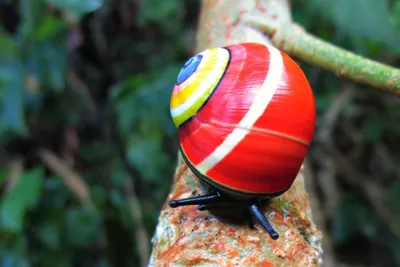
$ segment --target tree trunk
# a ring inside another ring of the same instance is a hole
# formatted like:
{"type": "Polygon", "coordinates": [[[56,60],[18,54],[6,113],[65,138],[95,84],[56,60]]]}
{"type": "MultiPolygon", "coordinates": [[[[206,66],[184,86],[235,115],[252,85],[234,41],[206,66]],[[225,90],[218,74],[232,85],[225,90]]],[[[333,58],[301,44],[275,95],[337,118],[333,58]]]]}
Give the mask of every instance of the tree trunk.
{"type": "MultiPolygon", "coordinates": [[[[292,187],[280,197],[274,198],[268,206],[263,207],[263,211],[275,229],[281,235],[277,241],[271,239],[264,229],[255,222],[255,229],[250,229],[246,222],[238,222],[231,218],[220,217],[208,211],[198,211],[195,206],[186,206],[173,209],[168,206],[168,202],[172,199],[179,199],[197,195],[201,190],[198,180],[190,170],[179,155],[173,186],[159,217],[159,222],[153,238],[153,248],[149,266],[317,266],[321,264],[322,253],[321,244],[322,234],[316,227],[312,218],[310,205],[304,182],[304,166],[300,171],[292,187]]],[[[240,42],[247,42],[270,43],[268,39],[260,32],[240,23],[240,15],[257,10],[278,21],[291,19],[287,0],[209,0],[203,2],[200,17],[196,53],[207,48],[227,45],[240,42]]]]}

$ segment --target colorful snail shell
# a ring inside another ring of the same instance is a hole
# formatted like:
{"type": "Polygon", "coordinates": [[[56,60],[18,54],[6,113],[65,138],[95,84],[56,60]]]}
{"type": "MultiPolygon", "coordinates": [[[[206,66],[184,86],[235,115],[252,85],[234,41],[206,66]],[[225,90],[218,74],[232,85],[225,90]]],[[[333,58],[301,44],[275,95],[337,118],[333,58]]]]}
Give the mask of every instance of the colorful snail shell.
{"type": "Polygon", "coordinates": [[[181,200],[172,200],[169,206],[174,207],[185,205],[200,205],[199,209],[204,210],[216,204],[237,199],[249,202],[249,210],[268,232],[273,239],[279,238],[260,210],[258,200],[280,195],[290,188],[300,169],[313,137],[315,124],[315,104],[312,90],[302,70],[289,56],[274,47],[255,43],[242,43],[223,47],[207,49],[191,58],[185,63],[177,78],[170,104],[172,118],[177,128],[182,156],[194,174],[216,190],[207,195],[181,200]]]}

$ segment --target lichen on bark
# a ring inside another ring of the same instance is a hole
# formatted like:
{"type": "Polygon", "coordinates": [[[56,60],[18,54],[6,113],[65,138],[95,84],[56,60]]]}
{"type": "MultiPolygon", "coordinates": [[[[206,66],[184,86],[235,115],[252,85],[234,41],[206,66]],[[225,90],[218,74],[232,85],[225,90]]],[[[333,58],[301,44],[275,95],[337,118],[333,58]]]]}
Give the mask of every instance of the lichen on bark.
{"type": "MultiPolygon", "coordinates": [[[[173,185],[160,214],[158,224],[152,240],[153,248],[149,266],[320,266],[322,257],[321,240],[321,233],[314,224],[309,200],[304,183],[304,168],[301,169],[293,185],[287,192],[271,201],[270,205],[263,207],[263,212],[281,237],[277,240],[272,240],[266,232],[255,222],[255,229],[250,229],[247,223],[216,217],[215,213],[198,211],[195,206],[189,206],[172,209],[167,204],[172,199],[180,199],[200,194],[201,189],[198,180],[186,165],[179,154],[173,185]]],[[[287,1],[283,0],[209,0],[203,2],[200,16],[196,52],[211,47],[223,46],[241,42],[254,42],[270,44],[269,40],[262,33],[247,26],[240,21],[240,16],[256,9],[276,20],[290,20],[290,13],[287,1]]]]}

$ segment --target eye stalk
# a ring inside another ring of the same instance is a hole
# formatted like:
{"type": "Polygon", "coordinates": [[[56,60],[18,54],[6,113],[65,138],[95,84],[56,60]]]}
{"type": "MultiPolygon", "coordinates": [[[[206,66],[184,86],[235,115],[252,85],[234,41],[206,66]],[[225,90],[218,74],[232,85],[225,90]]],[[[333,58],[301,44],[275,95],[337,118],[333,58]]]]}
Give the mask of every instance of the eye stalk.
{"type": "Polygon", "coordinates": [[[178,85],[184,82],[185,81],[195,72],[199,65],[202,59],[202,55],[197,55],[192,57],[186,61],[183,67],[178,75],[176,83],[178,85]]]}

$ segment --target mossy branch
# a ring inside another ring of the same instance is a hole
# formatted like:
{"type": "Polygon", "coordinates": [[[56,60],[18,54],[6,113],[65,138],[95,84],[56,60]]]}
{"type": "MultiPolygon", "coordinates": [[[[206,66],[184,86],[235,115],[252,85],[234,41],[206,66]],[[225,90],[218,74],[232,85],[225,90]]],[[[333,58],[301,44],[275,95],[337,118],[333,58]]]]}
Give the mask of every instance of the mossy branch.
{"type": "Polygon", "coordinates": [[[250,25],[268,34],[272,43],[283,51],[308,63],[319,66],[325,69],[333,72],[338,76],[347,78],[357,82],[372,86],[400,96],[400,70],[392,67],[369,59],[353,53],[324,41],[308,33],[300,26],[290,21],[279,23],[262,15],[252,14],[246,14],[241,18],[242,22],[250,25]]]}
{"type": "MultiPolygon", "coordinates": [[[[270,205],[263,205],[263,212],[280,236],[278,240],[274,240],[257,224],[255,229],[249,229],[248,224],[235,218],[242,215],[235,210],[225,209],[225,216],[219,216],[215,213],[199,211],[195,206],[185,206],[174,209],[169,207],[168,200],[197,196],[203,194],[198,179],[179,156],[173,183],[171,190],[159,216],[159,221],[152,240],[153,246],[149,267],[164,266],[262,266],[320,266],[322,262],[322,237],[321,232],[314,223],[309,199],[304,182],[305,178],[306,168],[302,167],[292,187],[284,194],[270,201],[270,205]]],[[[270,40],[261,32],[238,22],[238,15],[246,14],[256,10],[263,10],[271,16],[278,14],[280,18],[290,18],[290,11],[286,0],[203,0],[202,5],[197,36],[197,41],[192,48],[196,52],[212,47],[224,46],[241,42],[256,42],[270,45],[270,40]]]]}

